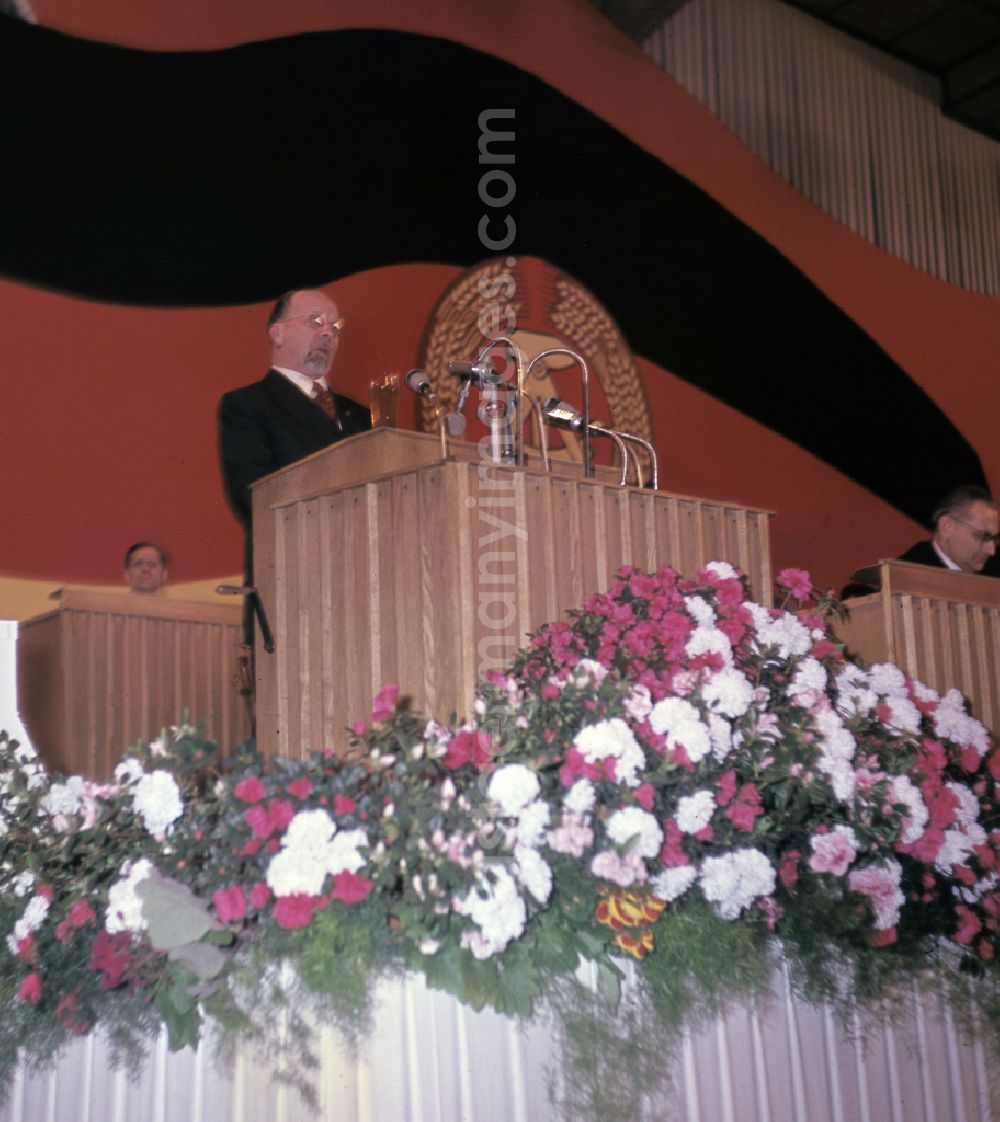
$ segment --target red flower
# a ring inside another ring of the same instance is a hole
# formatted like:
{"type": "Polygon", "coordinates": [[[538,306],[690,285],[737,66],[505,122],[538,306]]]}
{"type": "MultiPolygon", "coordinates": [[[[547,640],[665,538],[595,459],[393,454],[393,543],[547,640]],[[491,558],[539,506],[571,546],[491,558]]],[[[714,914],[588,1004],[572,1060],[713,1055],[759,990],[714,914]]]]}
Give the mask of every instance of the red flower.
{"type": "Polygon", "coordinates": [[[99,970],[102,974],[101,985],[103,989],[113,989],[119,985],[130,963],[129,950],[131,946],[131,937],[127,932],[120,932],[112,935],[102,929],[95,935],[89,964],[92,969],[99,970]]]}
{"type": "Polygon", "coordinates": [[[382,687],[373,700],[372,707],[372,719],[376,722],[385,721],[391,718],[395,710],[399,694],[399,686],[395,683],[388,683],[382,687]]]}
{"type": "Polygon", "coordinates": [[[663,832],[664,836],[659,857],[662,863],[668,867],[684,866],[690,864],[690,859],[681,846],[683,835],[675,820],[672,818],[663,823],[663,832]]]}
{"type": "Polygon", "coordinates": [[[17,942],[15,953],[17,958],[25,964],[32,964],[35,960],[34,936],[29,934],[17,942]]]}
{"type": "Polygon", "coordinates": [[[266,789],[260,779],[254,775],[237,784],[234,789],[235,796],[245,802],[252,803],[258,802],[266,796],[266,789]]]}
{"type": "Polygon", "coordinates": [[[291,794],[301,799],[306,799],[310,794],[312,790],[312,781],[307,777],[303,776],[287,785],[286,790],[291,794]]]}
{"type": "Polygon", "coordinates": [[[453,770],[469,763],[481,770],[492,760],[492,736],[487,732],[480,729],[471,730],[463,729],[458,732],[449,740],[444,760],[445,765],[453,770]]]}
{"type": "Polygon", "coordinates": [[[41,996],[42,987],[40,975],[36,972],[32,972],[22,979],[17,995],[19,999],[30,1001],[33,1004],[37,1004],[41,996]]]}
{"type": "Polygon", "coordinates": [[[898,938],[898,933],[896,927],[894,926],[885,930],[877,930],[869,933],[866,938],[867,945],[875,948],[882,947],[894,944],[898,938]]]}
{"type": "Polygon", "coordinates": [[[284,830],[294,816],[294,808],[289,801],[276,799],[264,806],[258,805],[248,808],[244,813],[244,818],[257,838],[264,839],[270,837],[274,832],[284,830]]]}
{"type": "Polygon", "coordinates": [[[353,812],[356,808],[356,801],[352,798],[345,795],[339,794],[334,796],[333,805],[334,815],[339,816],[349,814],[353,812]]]}
{"type": "Polygon", "coordinates": [[[56,1007],[56,1014],[65,1028],[76,1035],[82,1035],[90,1031],[93,1023],[85,1016],[81,1015],[77,1005],[78,991],[74,990],[60,999],[56,1007]]]}
{"type": "Polygon", "coordinates": [[[274,913],[275,919],[279,926],[285,929],[295,929],[307,926],[311,922],[312,913],[317,902],[317,898],[307,894],[297,893],[288,896],[278,897],[275,904],[274,913]]]}
{"type": "Polygon", "coordinates": [[[331,897],[341,900],[348,904],[353,904],[365,899],[374,887],[374,882],[367,878],[358,876],[348,871],[342,871],[335,876],[331,897]]]}
{"type": "Polygon", "coordinates": [[[246,916],[246,898],[242,887],[237,884],[224,889],[216,890],[212,895],[212,901],[219,919],[223,922],[241,922],[246,916]]]}
{"type": "Polygon", "coordinates": [[[264,883],[257,883],[252,886],[250,894],[250,903],[255,909],[260,910],[266,906],[270,898],[271,892],[269,887],[264,883]]]}

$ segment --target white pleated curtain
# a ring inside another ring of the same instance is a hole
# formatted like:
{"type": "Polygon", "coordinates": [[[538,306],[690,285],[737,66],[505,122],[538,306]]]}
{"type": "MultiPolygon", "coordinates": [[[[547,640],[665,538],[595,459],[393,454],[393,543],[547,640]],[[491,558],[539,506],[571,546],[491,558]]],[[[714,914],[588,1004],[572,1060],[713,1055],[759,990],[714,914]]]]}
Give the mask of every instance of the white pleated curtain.
{"type": "Polygon", "coordinates": [[[937,80],[774,0],[691,0],[643,44],[652,58],[704,105],[775,172],[836,219],[883,250],[932,275],[964,289],[1000,296],[1000,143],[944,117],[939,108],[937,80]]]}

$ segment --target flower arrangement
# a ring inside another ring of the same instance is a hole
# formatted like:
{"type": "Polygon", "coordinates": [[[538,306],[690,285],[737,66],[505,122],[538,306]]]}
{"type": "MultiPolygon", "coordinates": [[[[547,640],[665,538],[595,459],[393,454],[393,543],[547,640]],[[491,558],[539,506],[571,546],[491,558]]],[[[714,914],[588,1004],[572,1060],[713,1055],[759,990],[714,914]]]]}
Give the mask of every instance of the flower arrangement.
{"type": "MultiPolygon", "coordinates": [[[[916,976],[962,993],[969,977],[990,1031],[999,1030],[997,947],[1000,753],[955,690],[941,696],[889,664],[864,665],[848,658],[818,616],[755,605],[735,569],[716,561],[686,580],[669,568],[650,576],[625,567],[611,589],[538,632],[508,670],[481,682],[472,720],[454,729],[411,713],[393,684],[381,690],[346,759],[320,750],[304,761],[264,760],[246,745],[225,761],[186,723],[126,755],[110,785],[48,775],[30,748],[0,736],[0,989],[10,1013],[0,1031],[0,1074],[8,1077],[19,1058],[45,1063],[67,1037],[103,1026],[123,1049],[137,1048],[165,1022],[174,1047],[196,1042],[206,1019],[239,1038],[263,1034],[276,1001],[296,1009],[305,993],[347,1031],[363,1031],[369,986],[380,973],[408,967],[472,1005],[528,1016],[542,997],[558,1008],[580,963],[597,964],[602,997],[615,997],[628,961],[658,1024],[670,1030],[691,1014],[764,988],[779,947],[800,993],[854,1010],[916,976]]],[[[785,569],[777,583],[798,601],[815,594],[807,573],[785,569]]]]}

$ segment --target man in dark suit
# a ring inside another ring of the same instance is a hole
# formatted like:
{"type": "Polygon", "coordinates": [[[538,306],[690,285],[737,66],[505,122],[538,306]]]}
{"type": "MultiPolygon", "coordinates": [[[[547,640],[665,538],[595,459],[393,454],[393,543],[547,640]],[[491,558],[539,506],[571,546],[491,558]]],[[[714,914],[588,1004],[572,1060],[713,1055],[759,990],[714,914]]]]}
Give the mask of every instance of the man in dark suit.
{"type": "MultiPolygon", "coordinates": [[[[938,504],[932,514],[933,534],[931,539],[919,541],[897,558],[902,561],[945,569],[995,577],[1000,575],[1000,560],[994,556],[999,542],[997,507],[989,491],[979,485],[962,485],[949,492],[938,504]]],[[[841,592],[841,600],[868,595],[878,589],[853,579],[841,592]]]]}
{"type": "Polygon", "coordinates": [[[249,487],[258,479],[344,438],[370,428],[369,411],[351,399],[331,392],[327,379],[344,324],[336,303],[322,291],[303,290],[287,293],[277,301],[268,320],[268,334],[271,341],[271,368],[262,380],[222,396],[218,416],[220,456],[227,498],[234,512],[249,533],[251,506],[249,487]]]}
{"type": "Polygon", "coordinates": [[[980,486],[967,485],[956,488],[941,500],[932,515],[934,529],[932,538],[917,543],[898,558],[903,561],[977,574],[984,571],[995,554],[998,541],[998,513],[996,504],[988,491],[980,486]]]}

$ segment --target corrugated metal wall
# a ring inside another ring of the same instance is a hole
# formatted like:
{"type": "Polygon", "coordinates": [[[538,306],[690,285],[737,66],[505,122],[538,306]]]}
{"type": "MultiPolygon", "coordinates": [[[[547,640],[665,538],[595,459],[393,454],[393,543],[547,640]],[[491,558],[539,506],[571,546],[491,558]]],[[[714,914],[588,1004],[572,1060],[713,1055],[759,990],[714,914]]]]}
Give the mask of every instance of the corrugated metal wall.
{"type": "Polygon", "coordinates": [[[936,79],[894,60],[775,0],[691,0],[644,43],[646,51],[779,175],[837,219],[885,251],[937,277],[969,290],[1000,296],[1000,144],[945,118],[938,109],[936,79]]]}

